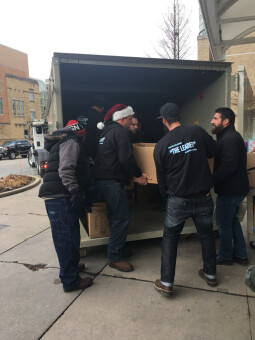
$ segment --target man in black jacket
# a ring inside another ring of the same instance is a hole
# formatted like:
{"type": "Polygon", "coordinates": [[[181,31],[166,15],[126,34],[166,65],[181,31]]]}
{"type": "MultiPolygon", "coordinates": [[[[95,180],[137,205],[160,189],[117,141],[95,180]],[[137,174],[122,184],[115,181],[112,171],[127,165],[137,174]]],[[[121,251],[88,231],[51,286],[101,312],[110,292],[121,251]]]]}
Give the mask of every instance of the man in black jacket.
{"type": "Polygon", "coordinates": [[[204,266],[199,271],[199,276],[204,279],[209,286],[217,286],[216,273],[216,263],[215,242],[213,234],[213,226],[212,217],[214,204],[210,192],[213,185],[213,181],[209,166],[208,159],[214,157],[216,153],[216,143],[208,133],[199,126],[182,126],[180,122],[180,112],[178,106],[172,103],[167,103],[160,108],[160,116],[165,126],[169,131],[157,144],[154,151],[154,158],[156,167],[158,184],[162,198],[167,201],[163,239],[161,247],[162,252],[161,263],[161,279],[155,281],[155,288],[169,297],[173,292],[173,287],[175,272],[178,241],[186,220],[191,217],[195,224],[201,244],[204,266]]]}
{"type": "Polygon", "coordinates": [[[53,240],[60,266],[60,278],[65,292],[88,288],[92,283],[91,277],[83,278],[79,277],[79,272],[85,269],[85,264],[79,263],[80,257],[79,252],[80,238],[79,212],[85,209],[84,195],[86,188],[85,172],[86,170],[86,160],[82,151],[81,153],[82,143],[85,138],[85,129],[75,120],[70,120],[66,127],[55,131],[50,135],[45,135],[45,147],[49,152],[48,166],[43,179],[43,183],[39,191],[39,196],[44,199],[47,212],[50,221],[53,240]]]}
{"type": "Polygon", "coordinates": [[[131,118],[134,113],[131,107],[120,104],[116,104],[108,111],[104,119],[105,123],[98,124],[99,129],[103,129],[100,138],[96,159],[95,176],[97,183],[106,203],[109,223],[110,227],[110,238],[108,244],[108,256],[111,267],[124,272],[128,272],[133,270],[133,266],[124,259],[124,249],[129,221],[129,212],[127,196],[124,186],[130,184],[131,177],[137,177],[139,185],[147,185],[149,177],[141,172],[136,163],[134,158],[129,136],[129,129],[131,122],[131,118]]]}
{"type": "Polygon", "coordinates": [[[216,223],[219,229],[221,243],[219,253],[216,260],[217,264],[233,265],[233,261],[243,265],[248,265],[246,245],[240,223],[238,219],[237,214],[240,205],[248,193],[249,187],[248,178],[246,170],[247,157],[247,153],[243,139],[240,134],[236,131],[234,126],[235,120],[235,114],[230,108],[224,107],[215,110],[214,116],[211,122],[212,126],[212,133],[217,135],[218,152],[215,159],[214,172],[214,191],[218,194],[216,204],[216,223]]]}

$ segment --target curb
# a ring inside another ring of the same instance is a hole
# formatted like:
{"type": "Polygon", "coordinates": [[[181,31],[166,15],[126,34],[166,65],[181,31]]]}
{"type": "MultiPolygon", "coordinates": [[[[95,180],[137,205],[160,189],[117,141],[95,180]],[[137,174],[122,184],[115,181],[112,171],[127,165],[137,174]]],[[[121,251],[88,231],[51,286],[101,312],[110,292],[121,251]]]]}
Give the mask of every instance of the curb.
{"type": "Polygon", "coordinates": [[[0,194],[0,198],[15,194],[31,189],[35,187],[41,183],[41,179],[35,176],[29,175],[29,177],[31,177],[35,179],[33,182],[27,185],[20,188],[14,189],[13,190],[1,193],[0,194]]]}

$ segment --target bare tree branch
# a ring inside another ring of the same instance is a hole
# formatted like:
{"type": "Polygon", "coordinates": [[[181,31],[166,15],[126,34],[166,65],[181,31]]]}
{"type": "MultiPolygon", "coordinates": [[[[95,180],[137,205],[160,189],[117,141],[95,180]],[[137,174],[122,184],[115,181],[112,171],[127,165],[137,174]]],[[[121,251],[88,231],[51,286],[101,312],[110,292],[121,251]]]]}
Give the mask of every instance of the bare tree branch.
{"type": "Polygon", "coordinates": [[[189,21],[190,13],[186,12],[185,6],[181,0],[171,0],[171,2],[166,13],[163,16],[163,24],[161,28],[164,37],[160,40],[158,42],[159,47],[154,49],[161,58],[168,59],[183,59],[189,55],[191,51],[191,46],[189,45],[190,33],[189,21]]]}

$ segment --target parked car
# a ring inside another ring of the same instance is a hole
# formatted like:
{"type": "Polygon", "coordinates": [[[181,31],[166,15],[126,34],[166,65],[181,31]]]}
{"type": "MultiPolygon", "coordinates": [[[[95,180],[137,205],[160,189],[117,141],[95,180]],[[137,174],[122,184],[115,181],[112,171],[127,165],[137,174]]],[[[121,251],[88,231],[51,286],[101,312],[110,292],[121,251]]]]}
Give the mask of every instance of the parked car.
{"type": "Polygon", "coordinates": [[[4,158],[5,157],[9,157],[9,159],[14,159],[17,157],[16,156],[20,155],[23,157],[21,158],[26,158],[31,147],[30,143],[26,140],[18,140],[16,141],[8,141],[4,143],[0,146],[0,159],[4,158]]]}

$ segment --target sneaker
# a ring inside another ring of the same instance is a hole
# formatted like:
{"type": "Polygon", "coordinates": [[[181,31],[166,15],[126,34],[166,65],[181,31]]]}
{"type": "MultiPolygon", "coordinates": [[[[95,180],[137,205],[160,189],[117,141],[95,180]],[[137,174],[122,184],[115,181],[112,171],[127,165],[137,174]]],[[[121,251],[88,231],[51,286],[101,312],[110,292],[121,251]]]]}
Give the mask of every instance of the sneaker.
{"type": "Polygon", "coordinates": [[[216,278],[212,279],[208,278],[205,274],[203,270],[204,269],[200,269],[198,273],[201,278],[205,280],[207,284],[211,287],[215,287],[219,284],[218,283],[216,278]]]}
{"type": "Polygon", "coordinates": [[[162,293],[163,294],[167,296],[171,296],[173,293],[173,288],[172,286],[170,287],[163,285],[159,279],[155,281],[154,285],[155,289],[162,293]]]}
{"type": "Polygon", "coordinates": [[[126,261],[120,261],[118,262],[110,262],[109,265],[110,267],[118,270],[122,272],[130,272],[134,270],[133,266],[131,265],[133,264],[131,264],[126,261]]]}
{"type": "Polygon", "coordinates": [[[219,257],[216,257],[216,265],[233,265],[234,261],[233,263],[233,260],[225,260],[219,257]]]}
{"type": "Polygon", "coordinates": [[[83,272],[85,269],[85,264],[81,262],[78,264],[78,266],[79,272],[83,272]]]}
{"type": "Polygon", "coordinates": [[[64,290],[64,292],[71,292],[77,290],[85,290],[85,289],[90,287],[92,285],[93,281],[94,280],[90,277],[86,277],[88,278],[81,278],[81,279],[77,285],[72,288],[67,289],[63,288],[64,290]]]}
{"type": "Polygon", "coordinates": [[[241,265],[246,266],[247,266],[249,262],[248,259],[249,258],[244,258],[234,257],[234,262],[235,262],[241,265]]]}

